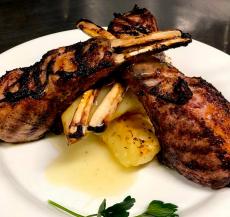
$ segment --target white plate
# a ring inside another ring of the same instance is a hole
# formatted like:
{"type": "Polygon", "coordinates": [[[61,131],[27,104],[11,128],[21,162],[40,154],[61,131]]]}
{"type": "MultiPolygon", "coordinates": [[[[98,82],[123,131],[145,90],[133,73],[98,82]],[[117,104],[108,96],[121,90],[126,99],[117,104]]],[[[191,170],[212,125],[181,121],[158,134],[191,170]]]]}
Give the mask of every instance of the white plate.
{"type": "MultiPolygon", "coordinates": [[[[62,138],[61,137],[50,137],[28,144],[14,146],[10,146],[2,143],[0,147],[0,217],[19,217],[32,216],[36,217],[45,216],[66,216],[47,205],[47,200],[51,199],[80,212],[89,214],[94,212],[103,198],[95,197],[68,188],[51,185],[45,178],[44,173],[47,166],[56,156],[57,152],[52,145],[53,141],[62,138]]],[[[229,215],[230,211],[230,188],[215,191],[195,184],[185,179],[174,171],[170,170],[165,167],[154,162],[145,167],[138,172],[138,177],[132,186],[120,195],[108,198],[109,203],[118,202],[126,196],[130,195],[136,198],[137,202],[134,207],[132,214],[135,214],[142,210],[147,203],[153,199],[161,200],[174,203],[179,206],[179,214],[183,217],[201,217],[205,216],[214,217],[225,217],[229,215]]],[[[194,76],[201,76],[216,86],[229,101],[230,99],[230,56],[222,52],[200,42],[194,40],[188,47],[168,51],[167,55],[171,57],[173,65],[175,66],[187,75],[194,76]]],[[[6,70],[30,65],[39,60],[43,54],[49,50],[60,46],[69,45],[88,38],[78,30],[72,30],[46,36],[24,43],[9,50],[0,55],[0,71],[4,74],[6,70]]]]}

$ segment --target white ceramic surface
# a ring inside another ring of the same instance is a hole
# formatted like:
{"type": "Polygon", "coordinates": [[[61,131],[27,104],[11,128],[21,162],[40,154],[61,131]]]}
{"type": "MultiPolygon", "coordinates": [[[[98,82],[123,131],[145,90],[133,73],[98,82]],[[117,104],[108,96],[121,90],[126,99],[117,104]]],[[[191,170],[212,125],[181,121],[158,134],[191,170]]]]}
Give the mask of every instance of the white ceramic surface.
{"type": "MultiPolygon", "coordinates": [[[[39,217],[50,217],[65,216],[65,214],[61,213],[47,205],[47,200],[51,199],[84,214],[94,213],[103,198],[97,198],[83,192],[78,192],[66,187],[59,187],[51,185],[46,179],[44,174],[46,166],[58,155],[57,151],[52,144],[62,140],[62,136],[49,136],[33,143],[13,146],[2,143],[0,146],[0,217],[24,217],[28,216],[39,217]]],[[[143,209],[148,202],[154,199],[175,203],[179,206],[179,213],[181,217],[225,217],[230,216],[230,188],[215,191],[195,184],[187,180],[175,172],[155,162],[139,170],[138,177],[132,186],[124,192],[122,194],[107,198],[109,203],[118,202],[128,195],[135,197],[137,201],[131,213],[136,214],[143,209]]],[[[170,56],[173,64],[175,66],[187,75],[194,76],[201,76],[211,83],[222,92],[225,97],[230,101],[230,56],[216,49],[194,40],[189,46],[168,51],[166,55],[170,56]]],[[[3,75],[6,70],[30,65],[39,60],[43,54],[49,50],[62,46],[69,45],[88,38],[78,30],[71,30],[42,37],[25,43],[15,47],[5,52],[0,55],[0,71],[3,75]]]]}

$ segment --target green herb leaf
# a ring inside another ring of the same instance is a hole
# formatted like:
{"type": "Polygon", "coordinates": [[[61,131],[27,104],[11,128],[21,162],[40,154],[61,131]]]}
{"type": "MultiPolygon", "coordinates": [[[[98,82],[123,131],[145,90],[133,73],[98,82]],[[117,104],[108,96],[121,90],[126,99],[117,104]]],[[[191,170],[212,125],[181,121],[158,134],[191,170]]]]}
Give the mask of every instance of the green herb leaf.
{"type": "MultiPolygon", "coordinates": [[[[129,196],[123,200],[123,201],[112,206],[106,209],[106,200],[104,199],[101,204],[98,210],[98,212],[99,213],[86,216],[81,215],[68,209],[57,203],[51,200],[47,200],[49,204],[58,208],[76,217],[128,217],[129,215],[128,209],[129,210],[134,205],[135,201],[135,199],[129,196]]],[[[176,213],[178,208],[176,205],[169,203],[165,203],[161,201],[155,200],[153,200],[149,205],[147,209],[143,214],[136,216],[137,217],[178,217],[180,216],[176,213]]]]}
{"type": "Polygon", "coordinates": [[[101,217],[102,216],[101,213],[105,210],[106,206],[106,200],[104,199],[99,207],[97,217],[101,217]]]}
{"type": "Polygon", "coordinates": [[[128,209],[129,210],[132,206],[133,208],[134,202],[135,204],[135,199],[128,196],[123,201],[112,206],[106,209],[101,212],[101,216],[106,217],[128,217],[129,215],[128,209]]]}
{"type": "Polygon", "coordinates": [[[62,210],[76,217],[86,217],[84,216],[83,216],[74,212],[70,210],[55,202],[51,200],[48,200],[48,203],[53,206],[57,207],[57,208],[62,210]]]}
{"type": "Polygon", "coordinates": [[[136,217],[178,217],[178,214],[176,214],[177,210],[178,207],[176,205],[169,203],[165,203],[161,201],[155,200],[153,200],[149,205],[146,211],[142,214],[136,217]]]}

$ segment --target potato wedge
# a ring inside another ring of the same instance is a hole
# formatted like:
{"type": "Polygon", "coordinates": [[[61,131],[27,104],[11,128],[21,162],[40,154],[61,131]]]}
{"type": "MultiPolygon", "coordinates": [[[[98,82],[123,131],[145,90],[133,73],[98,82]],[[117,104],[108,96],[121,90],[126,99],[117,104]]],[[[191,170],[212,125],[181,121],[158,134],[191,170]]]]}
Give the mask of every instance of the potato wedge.
{"type": "Polygon", "coordinates": [[[126,167],[137,166],[144,164],[152,160],[156,154],[160,151],[160,148],[158,140],[154,133],[154,130],[152,126],[147,117],[141,114],[136,114],[128,115],[126,114],[115,120],[110,123],[105,131],[100,136],[105,144],[108,146],[112,153],[121,164],[126,167]]]}

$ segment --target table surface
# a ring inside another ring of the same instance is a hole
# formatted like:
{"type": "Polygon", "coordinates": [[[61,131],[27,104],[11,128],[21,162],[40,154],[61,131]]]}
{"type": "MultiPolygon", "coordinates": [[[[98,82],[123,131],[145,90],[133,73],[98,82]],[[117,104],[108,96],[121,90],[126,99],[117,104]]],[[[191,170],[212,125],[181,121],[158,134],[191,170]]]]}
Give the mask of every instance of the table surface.
{"type": "Polygon", "coordinates": [[[168,29],[177,28],[192,34],[193,38],[210,45],[230,54],[230,0],[193,0],[191,1],[181,0],[119,0],[38,0],[34,1],[30,0],[0,0],[0,53],[14,46],[29,40],[45,35],[74,28],[76,20],[83,17],[87,18],[102,26],[107,26],[111,19],[114,12],[124,12],[129,10],[133,7],[135,3],[142,7],[148,8],[157,18],[160,29],[168,29]]]}

